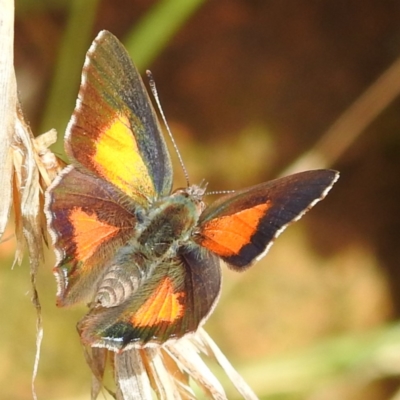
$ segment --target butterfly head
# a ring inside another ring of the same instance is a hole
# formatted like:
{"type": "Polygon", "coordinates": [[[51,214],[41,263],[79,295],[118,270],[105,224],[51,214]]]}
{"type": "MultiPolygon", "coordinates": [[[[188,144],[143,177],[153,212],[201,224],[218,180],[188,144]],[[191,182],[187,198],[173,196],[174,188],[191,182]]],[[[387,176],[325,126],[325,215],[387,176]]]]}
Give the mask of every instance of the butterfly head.
{"type": "Polygon", "coordinates": [[[185,188],[179,188],[175,190],[172,196],[181,196],[185,198],[189,198],[197,207],[201,214],[205,207],[205,203],[203,202],[203,198],[206,192],[207,185],[208,184],[203,181],[198,185],[191,185],[185,188]]]}

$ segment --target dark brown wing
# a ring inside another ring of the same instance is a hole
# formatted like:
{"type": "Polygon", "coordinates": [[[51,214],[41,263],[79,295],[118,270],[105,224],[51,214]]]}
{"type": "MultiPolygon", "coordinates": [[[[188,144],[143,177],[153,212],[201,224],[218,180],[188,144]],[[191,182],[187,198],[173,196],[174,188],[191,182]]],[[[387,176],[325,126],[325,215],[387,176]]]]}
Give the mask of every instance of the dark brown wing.
{"type": "Polygon", "coordinates": [[[338,177],[338,172],[330,170],[315,170],[300,173],[281,178],[230,194],[211,204],[202,214],[199,221],[199,227],[194,238],[195,242],[208,249],[220,257],[233,268],[240,270],[249,266],[266,254],[276,237],[291,223],[297,220],[318,202],[324,198],[338,177]]]}

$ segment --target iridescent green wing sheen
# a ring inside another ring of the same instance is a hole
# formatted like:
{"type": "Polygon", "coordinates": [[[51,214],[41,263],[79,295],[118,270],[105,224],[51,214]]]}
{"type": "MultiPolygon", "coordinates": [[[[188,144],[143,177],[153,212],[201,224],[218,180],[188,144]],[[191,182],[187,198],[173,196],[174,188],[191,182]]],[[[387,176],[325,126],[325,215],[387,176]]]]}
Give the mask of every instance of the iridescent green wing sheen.
{"type": "Polygon", "coordinates": [[[82,81],[76,108],[67,130],[66,139],[66,150],[73,164],[109,182],[141,204],[146,205],[149,199],[160,197],[170,194],[172,183],[172,168],[170,158],[154,111],[141,78],[124,47],[111,33],[102,30],[94,41],[87,54],[82,75],[82,81]]]}

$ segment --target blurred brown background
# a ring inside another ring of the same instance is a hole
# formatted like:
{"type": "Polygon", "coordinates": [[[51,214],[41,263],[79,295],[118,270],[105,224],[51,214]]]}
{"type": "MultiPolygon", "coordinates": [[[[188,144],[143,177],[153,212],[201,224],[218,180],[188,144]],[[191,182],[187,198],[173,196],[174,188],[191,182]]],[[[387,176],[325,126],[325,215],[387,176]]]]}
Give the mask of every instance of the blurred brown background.
{"type": "MultiPolygon", "coordinates": [[[[399,398],[400,336],[392,332],[400,312],[400,206],[400,100],[395,98],[330,167],[341,171],[341,178],[327,198],[303,219],[280,237],[268,256],[244,275],[224,270],[225,284],[220,304],[205,327],[262,399],[357,399],[378,400],[399,398]]],[[[164,109],[181,151],[193,183],[206,179],[211,190],[235,189],[273,178],[315,145],[328,129],[400,56],[400,2],[371,0],[317,1],[215,0],[203,3],[181,27],[148,67],[153,71],[164,109]]],[[[45,125],[44,112],[54,76],[57,57],[71,11],[72,1],[16,2],[15,59],[18,87],[24,111],[34,133],[54,127],[45,125]]],[[[10,271],[14,244],[10,225],[9,240],[1,244],[0,311],[4,317],[0,330],[0,398],[30,399],[30,376],[34,358],[35,312],[29,301],[29,280],[27,265],[10,271]]],[[[85,308],[65,310],[54,307],[55,283],[51,273],[53,258],[49,251],[47,266],[40,271],[39,286],[42,301],[45,334],[37,387],[41,399],[89,398],[90,377],[74,327],[85,308]]],[[[100,0],[98,4],[88,45],[100,29],[107,29],[123,40],[158,2],[139,0],[100,0]]],[[[176,165],[177,186],[183,184],[181,170],[176,165]]],[[[58,121],[61,136],[68,121],[58,121]]],[[[76,92],[79,85],[71,79],[76,92]]]]}

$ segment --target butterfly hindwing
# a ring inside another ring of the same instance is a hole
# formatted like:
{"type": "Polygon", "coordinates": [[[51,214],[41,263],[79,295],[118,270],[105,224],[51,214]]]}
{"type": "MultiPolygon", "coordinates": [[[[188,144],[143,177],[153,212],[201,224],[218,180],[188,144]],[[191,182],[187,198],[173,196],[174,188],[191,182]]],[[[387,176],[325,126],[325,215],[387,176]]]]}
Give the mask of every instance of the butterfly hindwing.
{"type": "Polygon", "coordinates": [[[49,221],[49,227],[58,256],[58,260],[55,272],[59,284],[57,299],[58,305],[67,305],[89,298],[95,289],[95,284],[102,276],[105,263],[114,256],[115,251],[120,247],[134,234],[136,223],[135,211],[136,207],[130,198],[122,194],[111,185],[106,182],[99,182],[98,178],[82,173],[74,167],[67,167],[53,183],[47,198],[46,211],[49,221]]]}
{"type": "Polygon", "coordinates": [[[94,41],[87,54],[82,75],[82,80],[77,105],[68,127],[66,137],[66,150],[73,164],[90,172],[113,184],[123,192],[142,204],[146,204],[148,199],[169,194],[172,186],[172,166],[159,124],[143,83],[139,74],[122,44],[110,32],[102,31],[94,41]]]}
{"type": "Polygon", "coordinates": [[[230,194],[221,198],[209,206],[201,216],[194,240],[220,257],[231,267],[239,270],[247,267],[265,255],[276,237],[292,222],[298,219],[307,211],[326,195],[338,177],[337,171],[328,170],[315,170],[300,173],[281,178],[230,194]]]}
{"type": "MultiPolygon", "coordinates": [[[[195,332],[211,312],[220,293],[221,277],[219,262],[217,257],[205,249],[192,245],[192,248],[182,248],[176,258],[169,260],[153,268],[147,264],[144,269],[152,273],[140,283],[120,304],[107,307],[100,305],[95,305],[89,313],[79,323],[78,329],[84,343],[97,347],[105,347],[118,351],[131,347],[140,347],[150,342],[155,343],[162,343],[171,338],[179,338],[188,333],[195,332]]],[[[137,254],[132,252],[130,261],[124,257],[130,269],[137,259],[137,254]]],[[[139,277],[137,272],[129,275],[139,277]]],[[[120,274],[120,280],[125,278],[120,274]]]]}

